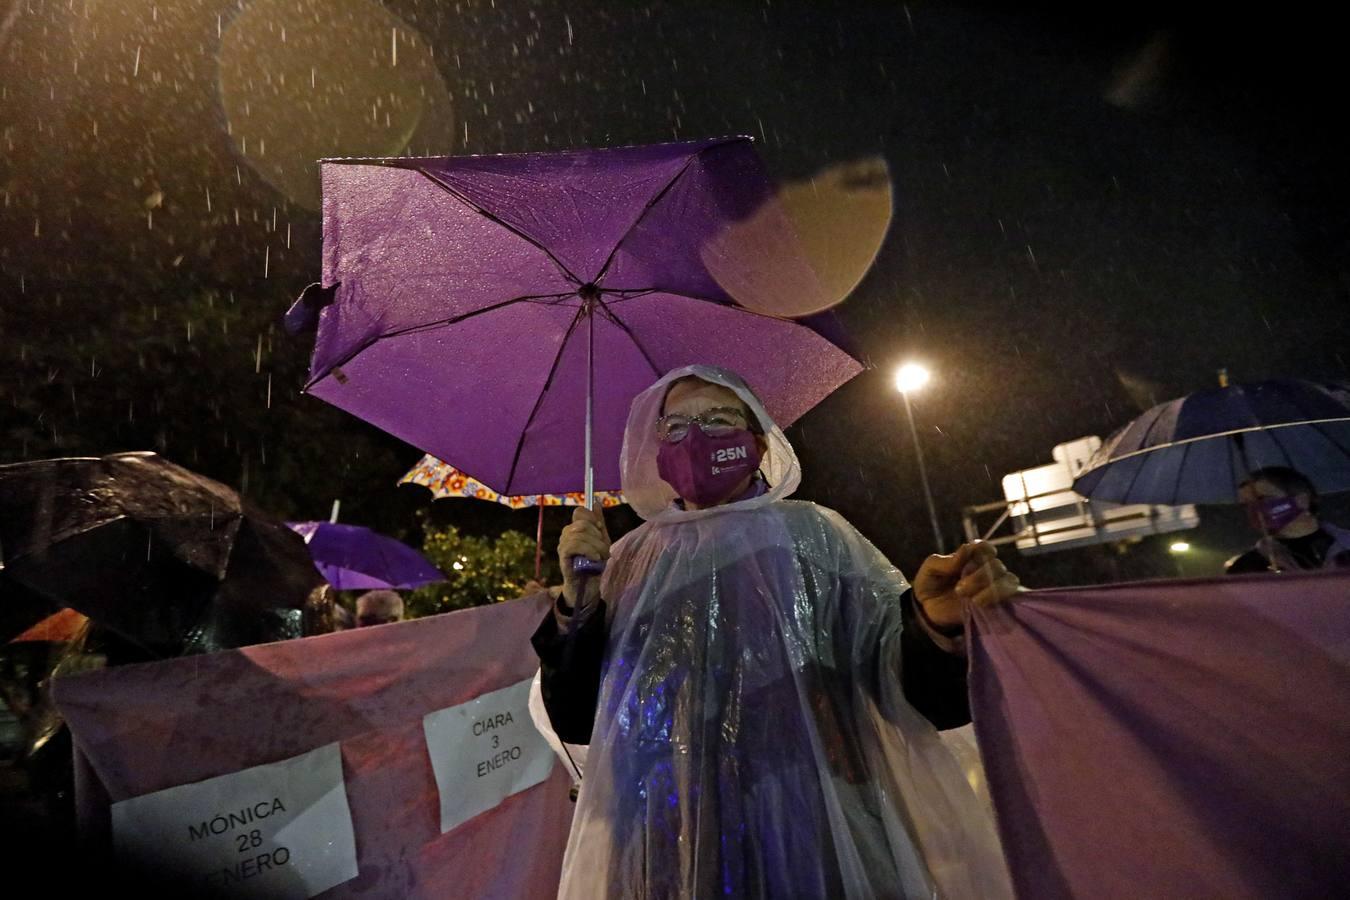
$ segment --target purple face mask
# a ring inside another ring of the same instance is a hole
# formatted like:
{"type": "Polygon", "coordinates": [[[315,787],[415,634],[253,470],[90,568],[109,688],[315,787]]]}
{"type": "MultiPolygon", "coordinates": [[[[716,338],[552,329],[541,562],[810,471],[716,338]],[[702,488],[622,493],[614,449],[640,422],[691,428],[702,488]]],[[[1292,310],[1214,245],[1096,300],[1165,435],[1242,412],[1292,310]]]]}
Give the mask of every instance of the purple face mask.
{"type": "Polygon", "coordinates": [[[711,506],[726,500],[744,480],[758,469],[762,455],[754,434],[742,428],[723,436],[708,436],[698,426],[690,428],[685,438],[677,443],[661,443],[657,458],[659,476],[674,488],[680,497],[701,507],[711,506]]]}
{"type": "Polygon", "coordinates": [[[1304,511],[1293,497],[1265,497],[1248,506],[1248,518],[1254,528],[1275,534],[1282,530],[1302,515],[1304,511]]]}

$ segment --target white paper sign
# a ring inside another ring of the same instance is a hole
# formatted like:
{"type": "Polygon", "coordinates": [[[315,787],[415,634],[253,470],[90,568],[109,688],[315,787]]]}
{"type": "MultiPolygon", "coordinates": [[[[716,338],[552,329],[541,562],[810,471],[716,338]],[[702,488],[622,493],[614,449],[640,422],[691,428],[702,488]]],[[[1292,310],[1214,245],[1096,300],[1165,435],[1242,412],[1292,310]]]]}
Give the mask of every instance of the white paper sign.
{"type": "Polygon", "coordinates": [[[358,875],[353,829],[337,742],[290,759],[155,792],[112,804],[113,844],[119,857],[201,886],[203,894],[284,900],[304,900],[358,875]]]}
{"type": "Polygon", "coordinates": [[[506,797],[537,784],[547,778],[556,760],[544,737],[534,728],[527,705],[532,678],[517,684],[481,695],[468,702],[425,715],[423,721],[426,741],[440,797],[442,834],[502,802],[506,797]]]}

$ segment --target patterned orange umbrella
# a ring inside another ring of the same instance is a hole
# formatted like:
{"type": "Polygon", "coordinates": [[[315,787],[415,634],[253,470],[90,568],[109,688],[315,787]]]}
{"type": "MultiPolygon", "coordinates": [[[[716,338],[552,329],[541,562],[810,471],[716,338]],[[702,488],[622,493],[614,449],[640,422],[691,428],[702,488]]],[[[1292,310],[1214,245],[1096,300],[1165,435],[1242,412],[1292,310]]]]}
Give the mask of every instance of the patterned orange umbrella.
{"type": "MultiPolygon", "coordinates": [[[[436,499],[465,497],[492,501],[517,509],[536,506],[574,506],[585,505],[583,492],[556,494],[507,496],[501,495],[462,471],[431,455],[426,455],[400,479],[398,484],[417,484],[430,489],[436,499]]],[[[608,509],[626,502],[620,492],[595,492],[595,499],[608,509]]]]}
{"type": "MultiPolygon", "coordinates": [[[[398,480],[398,484],[414,484],[429,488],[435,499],[450,498],[468,498],[492,501],[516,509],[539,506],[536,542],[536,580],[540,579],[542,564],[543,508],[547,506],[585,506],[584,492],[557,494],[507,496],[499,494],[467,474],[432,455],[428,454],[398,480]]],[[[594,493],[595,502],[606,508],[617,506],[626,502],[620,492],[597,492],[594,493]]]]}
{"type": "Polygon", "coordinates": [[[84,615],[73,609],[67,608],[45,618],[12,639],[9,643],[32,642],[63,642],[73,640],[88,620],[84,615]]]}

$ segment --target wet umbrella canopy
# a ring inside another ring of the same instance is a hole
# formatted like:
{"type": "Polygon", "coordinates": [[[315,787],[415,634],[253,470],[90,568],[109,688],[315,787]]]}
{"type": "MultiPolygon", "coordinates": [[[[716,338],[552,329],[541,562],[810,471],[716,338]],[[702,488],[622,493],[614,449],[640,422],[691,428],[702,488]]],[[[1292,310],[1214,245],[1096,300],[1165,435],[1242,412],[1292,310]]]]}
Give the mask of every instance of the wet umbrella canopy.
{"type": "Polygon", "coordinates": [[[1112,435],[1094,455],[1073,486],[1079,493],[1097,500],[1120,503],[1184,504],[1195,503],[1236,503],[1238,487],[1250,473],[1268,467],[1288,467],[1300,472],[1323,494],[1350,490],[1350,384],[1283,379],[1254,384],[1226,386],[1204,390],[1153,408],[1112,435]]]}
{"type": "Polygon", "coordinates": [[[61,459],[0,466],[0,636],[5,641],[66,606],[155,656],[169,656],[300,635],[301,610],[311,591],[322,584],[301,538],[284,525],[260,513],[230,489],[146,452],[85,459],[61,459]]]}
{"type": "Polygon", "coordinates": [[[753,311],[778,295],[821,292],[749,139],[730,138],[625,148],[480,157],[325,161],[324,298],[307,291],[299,306],[320,309],[308,391],[464,469],[503,495],[616,489],[623,424],[632,398],[666,372],[691,362],[733,366],[750,380],[778,419],[789,424],[862,369],[860,362],[805,324],[753,311]],[[428,415],[427,398],[474,397],[474,403],[445,403],[428,415]]]}

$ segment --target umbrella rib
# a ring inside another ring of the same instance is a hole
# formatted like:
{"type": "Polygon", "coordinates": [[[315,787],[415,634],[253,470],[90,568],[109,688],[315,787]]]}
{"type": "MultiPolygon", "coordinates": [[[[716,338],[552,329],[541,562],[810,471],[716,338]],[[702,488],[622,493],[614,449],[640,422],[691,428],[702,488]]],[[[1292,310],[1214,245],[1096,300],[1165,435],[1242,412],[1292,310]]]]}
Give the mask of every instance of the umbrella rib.
{"type": "Polygon", "coordinates": [[[506,481],[500,494],[510,495],[515,472],[523,449],[524,440],[530,426],[542,405],[543,400],[552,384],[571,336],[575,330],[585,311],[585,307],[579,307],[562,340],[547,377],[526,420],[522,426],[506,481]]]}
{"type": "Polygon", "coordinates": [[[459,191],[423,167],[415,169],[442,189],[479,214],[521,238],[545,254],[568,279],[578,284],[583,283],[551,251],[540,242],[504,220],[475,203],[459,191]]]}
{"type": "Polygon", "coordinates": [[[664,374],[655,362],[651,355],[636,335],[602,300],[600,305],[607,319],[621,329],[631,340],[658,379],[664,374]]]}
{"type": "Polygon", "coordinates": [[[1162,418],[1161,410],[1149,423],[1143,434],[1139,437],[1139,446],[1147,446],[1148,439],[1162,418]]]}
{"type": "Polygon", "coordinates": [[[1119,503],[1129,503],[1134,501],[1129,500],[1129,495],[1136,483],[1146,464],[1146,461],[1142,461],[1132,476],[1130,481],[1125,490],[1120,496],[1119,503]]]}
{"type": "MultiPolygon", "coordinates": [[[[1299,409],[1302,414],[1307,417],[1304,422],[1308,424],[1346,458],[1350,460],[1350,451],[1337,441],[1322,428],[1321,422],[1326,420],[1319,420],[1311,416],[1301,402],[1294,398],[1292,394],[1288,398],[1290,403],[1299,409]]],[[[1291,464],[1290,468],[1296,468],[1291,464]]]]}
{"type": "Polygon", "coordinates": [[[1172,493],[1170,499],[1171,501],[1169,505],[1176,506],[1180,489],[1182,477],[1185,471],[1185,463],[1193,444],[1186,444],[1182,457],[1177,469],[1177,475],[1172,493]]]}
{"type": "Polygon", "coordinates": [[[333,369],[342,367],[363,352],[380,341],[424,330],[454,325],[479,315],[499,310],[517,303],[551,299],[563,299],[575,295],[574,291],[556,294],[540,295],[524,295],[479,308],[466,313],[444,319],[411,326],[380,334],[361,343],[327,369],[324,373],[307,381],[303,390],[308,389],[331,373],[333,369]]]}
{"type": "Polygon", "coordinates": [[[1127,452],[1109,461],[1114,463],[1147,453],[1151,453],[1161,449],[1223,437],[1229,437],[1258,431],[1269,432],[1284,428],[1332,423],[1350,422],[1350,416],[1317,419],[1309,421],[1293,422],[1269,426],[1250,426],[1163,443],[1156,446],[1127,452]]]}
{"type": "Polygon", "coordinates": [[[1271,439],[1283,457],[1288,468],[1297,470],[1291,455],[1273,431],[1270,435],[1271,439]]]}
{"type": "Polygon", "coordinates": [[[733,301],[723,301],[686,292],[653,288],[648,292],[664,293],[684,299],[711,304],[723,309],[754,317],[792,325],[810,332],[849,358],[861,363],[863,362],[849,350],[816,331],[798,319],[761,312],[741,305],[733,301]]]}
{"type": "Polygon", "coordinates": [[[634,220],[615,244],[594,279],[598,283],[604,276],[613,262],[618,251],[633,232],[643,221],[651,210],[659,203],[685,174],[701,154],[701,151],[690,157],[680,169],[667,183],[663,188],[654,195],[637,215],[634,220]]]}
{"type": "Polygon", "coordinates": [[[624,233],[623,237],[618,240],[595,277],[594,282],[598,283],[606,273],[623,243],[642,222],[654,206],[669,192],[695,161],[708,151],[723,146],[745,140],[743,137],[733,137],[704,147],[694,153],[664,187],[647,203],[624,233]]]}
{"type": "Polygon", "coordinates": [[[495,311],[507,306],[523,302],[531,302],[541,300],[559,300],[577,295],[574,291],[551,294],[524,295],[443,319],[405,327],[379,335],[376,340],[400,336],[419,331],[456,324],[482,314],[495,311]]]}

